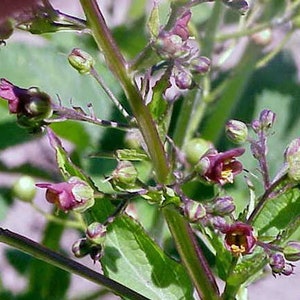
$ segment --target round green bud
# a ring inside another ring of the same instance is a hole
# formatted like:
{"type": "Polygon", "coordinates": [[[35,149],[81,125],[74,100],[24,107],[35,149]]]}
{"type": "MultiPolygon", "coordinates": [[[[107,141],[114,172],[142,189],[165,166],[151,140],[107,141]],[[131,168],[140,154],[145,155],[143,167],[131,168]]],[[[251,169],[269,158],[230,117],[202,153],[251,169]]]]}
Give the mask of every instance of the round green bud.
{"type": "Polygon", "coordinates": [[[86,74],[90,73],[90,72],[93,67],[95,63],[95,62],[92,56],[88,53],[78,48],[74,48],[68,57],[68,60],[72,67],[76,69],[80,74],[86,74]]]}
{"type": "Polygon", "coordinates": [[[116,169],[113,171],[112,176],[112,180],[111,182],[114,187],[119,190],[124,190],[132,188],[134,188],[138,175],[138,173],[136,169],[133,164],[129,161],[119,161],[116,169]]]}
{"type": "Polygon", "coordinates": [[[194,138],[187,142],[185,146],[184,147],[184,153],[185,151],[187,161],[193,165],[196,164],[199,160],[209,149],[213,148],[213,147],[212,143],[208,141],[201,138],[194,138]]]}
{"type": "Polygon", "coordinates": [[[22,176],[17,180],[13,186],[13,189],[12,189],[14,196],[23,201],[28,202],[32,202],[36,194],[36,191],[35,182],[33,178],[29,176],[22,176]]]}
{"type": "Polygon", "coordinates": [[[248,135],[248,129],[245,123],[242,122],[237,120],[229,120],[226,124],[225,128],[225,132],[228,139],[232,142],[236,144],[240,144],[244,143],[247,139],[248,135]]]}

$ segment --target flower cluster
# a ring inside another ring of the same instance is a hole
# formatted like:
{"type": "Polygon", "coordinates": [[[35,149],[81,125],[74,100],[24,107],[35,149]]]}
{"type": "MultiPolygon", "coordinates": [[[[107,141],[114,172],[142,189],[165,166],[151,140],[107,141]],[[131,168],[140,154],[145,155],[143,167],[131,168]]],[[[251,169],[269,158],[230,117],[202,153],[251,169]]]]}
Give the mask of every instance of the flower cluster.
{"type": "Polygon", "coordinates": [[[162,59],[168,62],[172,67],[172,77],[174,80],[176,86],[180,89],[189,89],[194,87],[195,83],[193,78],[195,74],[203,74],[209,71],[211,63],[210,59],[204,56],[199,55],[199,50],[193,43],[190,37],[188,26],[191,16],[191,11],[186,11],[176,22],[173,28],[169,31],[161,30],[153,46],[162,59]]]}

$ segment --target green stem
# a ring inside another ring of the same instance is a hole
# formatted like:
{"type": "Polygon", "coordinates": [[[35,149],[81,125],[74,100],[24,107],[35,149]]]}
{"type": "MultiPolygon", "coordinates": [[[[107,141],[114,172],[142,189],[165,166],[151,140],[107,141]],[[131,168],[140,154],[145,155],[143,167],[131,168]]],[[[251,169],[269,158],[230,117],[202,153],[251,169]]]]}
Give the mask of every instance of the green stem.
{"type": "Polygon", "coordinates": [[[126,298],[127,296],[129,299],[138,300],[136,299],[145,300],[149,299],[124,286],[117,282],[108,278],[103,275],[96,272],[72,260],[37,243],[33,241],[6,229],[0,228],[0,242],[7,244],[38,259],[48,263],[73,274],[76,274],[93,282],[104,286],[115,293],[126,298]]]}
{"type": "Polygon", "coordinates": [[[126,95],[132,110],[148,148],[148,149],[158,181],[162,183],[167,183],[169,176],[169,169],[166,156],[157,130],[150,113],[143,101],[142,97],[129,73],[125,60],[114,41],[110,31],[106,24],[103,16],[97,4],[97,0],[80,0],[83,9],[87,19],[89,28],[92,30],[94,38],[98,46],[102,51],[109,67],[120,82],[126,95]]]}
{"type": "Polygon", "coordinates": [[[187,221],[175,210],[167,206],[168,207],[163,208],[163,213],[168,223],[169,228],[174,239],[176,243],[177,249],[190,277],[192,280],[202,300],[215,300],[219,299],[219,293],[218,288],[213,275],[206,260],[203,256],[202,252],[198,246],[191,228],[187,221]]]}

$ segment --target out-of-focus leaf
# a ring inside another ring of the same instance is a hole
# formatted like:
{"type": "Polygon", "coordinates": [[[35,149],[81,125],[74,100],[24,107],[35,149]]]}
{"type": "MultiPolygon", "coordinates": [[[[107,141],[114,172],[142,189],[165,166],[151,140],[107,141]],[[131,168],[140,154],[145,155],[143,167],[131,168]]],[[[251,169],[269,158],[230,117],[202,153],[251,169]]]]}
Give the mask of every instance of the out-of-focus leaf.
{"type": "Polygon", "coordinates": [[[136,19],[141,18],[145,13],[145,9],[147,2],[146,0],[132,0],[131,3],[130,8],[128,13],[131,18],[136,19]]]}
{"type": "Polygon", "coordinates": [[[122,216],[109,226],[105,250],[105,254],[101,262],[106,275],[137,291],[148,298],[153,300],[168,299],[193,299],[193,289],[190,281],[182,266],[165,255],[161,249],[153,242],[138,223],[132,219],[126,216],[122,216]]]}

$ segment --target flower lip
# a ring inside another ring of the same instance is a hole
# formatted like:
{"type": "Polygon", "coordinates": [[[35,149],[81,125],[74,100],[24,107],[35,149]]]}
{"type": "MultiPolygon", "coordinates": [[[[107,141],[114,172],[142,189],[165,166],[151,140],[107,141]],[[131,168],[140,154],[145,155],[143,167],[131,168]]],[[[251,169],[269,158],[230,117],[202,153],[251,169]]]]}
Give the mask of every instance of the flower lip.
{"type": "Polygon", "coordinates": [[[234,256],[244,255],[252,253],[253,250],[256,244],[257,240],[253,232],[253,228],[249,225],[241,222],[235,222],[237,223],[233,224],[226,229],[225,234],[225,247],[230,251],[231,251],[234,256]]]}
{"type": "Polygon", "coordinates": [[[216,150],[211,150],[199,160],[200,165],[204,162],[206,166],[202,175],[209,181],[217,183],[223,185],[227,183],[233,183],[234,176],[242,172],[243,168],[242,164],[236,160],[236,157],[241,156],[245,152],[245,148],[236,148],[227,151],[218,153],[216,150]]]}

